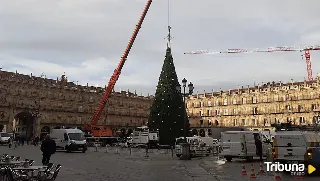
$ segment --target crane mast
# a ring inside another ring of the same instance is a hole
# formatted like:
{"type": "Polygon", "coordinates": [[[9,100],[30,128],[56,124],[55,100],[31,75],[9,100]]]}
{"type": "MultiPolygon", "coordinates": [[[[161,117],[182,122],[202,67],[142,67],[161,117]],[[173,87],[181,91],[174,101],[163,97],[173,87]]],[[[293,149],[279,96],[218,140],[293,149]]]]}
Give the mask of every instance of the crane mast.
{"type": "Polygon", "coordinates": [[[110,79],[102,97],[95,111],[91,121],[91,124],[85,126],[85,130],[92,130],[98,122],[98,121],[107,102],[121,73],[121,71],[124,65],[132,47],[141,27],[143,22],[152,2],[152,0],[148,0],[138,22],[130,39],[123,54],[117,67],[114,71],[110,79]]]}

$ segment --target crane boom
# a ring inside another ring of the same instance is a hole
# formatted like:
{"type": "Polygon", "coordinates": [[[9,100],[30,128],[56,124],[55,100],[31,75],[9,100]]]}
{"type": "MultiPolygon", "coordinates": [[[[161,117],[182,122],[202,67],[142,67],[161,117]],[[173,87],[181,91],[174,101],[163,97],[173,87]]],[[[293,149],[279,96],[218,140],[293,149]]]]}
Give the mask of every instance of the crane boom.
{"type": "Polygon", "coordinates": [[[237,53],[245,53],[264,52],[295,52],[300,51],[300,52],[304,51],[304,55],[306,62],[306,66],[308,75],[308,79],[309,81],[313,80],[310,53],[311,50],[320,50],[320,45],[314,45],[310,46],[298,47],[293,46],[289,46],[271,47],[263,49],[258,48],[254,49],[239,48],[237,49],[227,49],[218,51],[214,51],[202,50],[187,52],[183,54],[219,54],[224,53],[228,54],[237,53]]]}
{"type": "Polygon", "coordinates": [[[102,97],[97,108],[96,109],[92,118],[91,124],[86,126],[87,130],[91,129],[92,127],[96,125],[108,100],[121,73],[121,71],[125,63],[131,49],[138,34],[143,22],[152,2],[152,0],[148,0],[138,22],[130,39],[123,54],[117,67],[114,71],[113,74],[110,79],[102,97]]]}

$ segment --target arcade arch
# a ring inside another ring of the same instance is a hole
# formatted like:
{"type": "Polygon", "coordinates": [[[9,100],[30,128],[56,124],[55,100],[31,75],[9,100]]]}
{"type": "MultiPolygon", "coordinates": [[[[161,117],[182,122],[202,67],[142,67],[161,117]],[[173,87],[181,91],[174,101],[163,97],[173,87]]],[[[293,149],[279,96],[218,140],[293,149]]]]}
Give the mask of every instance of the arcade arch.
{"type": "Polygon", "coordinates": [[[14,118],[16,122],[16,126],[14,131],[19,134],[26,137],[26,138],[30,138],[30,137],[34,136],[35,130],[35,119],[33,115],[29,112],[25,111],[17,114],[14,118]]]}

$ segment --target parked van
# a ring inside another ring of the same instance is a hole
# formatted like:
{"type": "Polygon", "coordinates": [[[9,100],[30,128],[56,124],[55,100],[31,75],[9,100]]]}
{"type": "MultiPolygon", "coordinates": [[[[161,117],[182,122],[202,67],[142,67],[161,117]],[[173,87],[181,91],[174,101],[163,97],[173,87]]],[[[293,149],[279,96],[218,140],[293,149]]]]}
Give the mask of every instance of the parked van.
{"type": "Polygon", "coordinates": [[[319,148],[320,144],[320,135],[314,132],[298,131],[279,131],[275,136],[273,147],[272,152],[273,150],[273,157],[275,161],[284,162],[295,162],[304,163],[312,160],[314,152],[314,149],[319,148]]]}
{"type": "Polygon", "coordinates": [[[0,142],[1,146],[3,144],[8,144],[10,141],[10,134],[5,132],[1,132],[0,135],[0,142]]]}
{"type": "Polygon", "coordinates": [[[263,152],[263,156],[267,156],[267,150],[272,147],[269,140],[266,139],[261,132],[257,131],[227,131],[221,133],[221,154],[227,161],[231,161],[233,157],[234,158],[244,158],[248,160],[252,160],[255,157],[257,157],[257,150],[255,144],[255,139],[253,139],[257,136],[260,136],[262,142],[263,152]]]}
{"type": "Polygon", "coordinates": [[[85,153],[87,149],[86,139],[83,132],[81,130],[77,129],[53,129],[50,131],[50,135],[52,139],[56,142],[57,149],[60,149],[65,150],[68,152],[82,150],[83,153],[85,153]]]}

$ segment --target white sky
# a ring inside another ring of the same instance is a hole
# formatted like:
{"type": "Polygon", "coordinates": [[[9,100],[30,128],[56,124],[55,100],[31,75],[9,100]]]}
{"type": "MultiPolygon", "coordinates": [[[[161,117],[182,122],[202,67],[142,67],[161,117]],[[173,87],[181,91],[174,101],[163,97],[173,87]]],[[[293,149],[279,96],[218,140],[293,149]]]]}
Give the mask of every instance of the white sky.
{"type": "MultiPolygon", "coordinates": [[[[196,91],[226,89],[260,82],[275,81],[281,80],[285,82],[291,79],[302,81],[307,75],[305,61],[301,59],[300,52],[203,55],[183,55],[184,52],[203,49],[217,50],[229,48],[264,48],[278,46],[286,46],[315,45],[320,44],[320,10],[320,1],[314,0],[303,1],[299,0],[259,0],[227,0],[223,1],[201,0],[171,0],[171,21],[173,41],[172,48],[176,70],[180,80],[185,77],[194,83],[196,91]]],[[[6,70],[28,74],[32,73],[39,76],[44,72],[49,77],[54,79],[65,71],[70,81],[79,81],[79,83],[103,86],[107,83],[121,56],[145,5],[146,0],[0,0],[0,67],[6,70]]],[[[117,90],[121,89],[153,94],[158,81],[165,53],[168,21],[167,0],[154,0],[148,13],[118,82],[116,86],[117,90]]],[[[313,51],[311,56],[314,75],[320,71],[319,52],[313,51]]]]}

